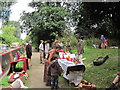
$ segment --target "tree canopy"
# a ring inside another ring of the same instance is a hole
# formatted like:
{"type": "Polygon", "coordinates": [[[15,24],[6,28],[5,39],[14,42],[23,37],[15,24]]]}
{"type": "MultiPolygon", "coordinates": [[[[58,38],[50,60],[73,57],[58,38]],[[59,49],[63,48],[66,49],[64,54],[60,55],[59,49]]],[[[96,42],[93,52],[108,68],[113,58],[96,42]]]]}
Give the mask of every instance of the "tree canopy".
{"type": "Polygon", "coordinates": [[[17,0],[8,1],[10,0],[5,1],[7,0],[1,0],[0,3],[0,19],[2,20],[2,24],[5,25],[6,25],[9,20],[10,14],[11,14],[11,10],[10,9],[11,5],[15,4],[16,2],[15,1],[17,0]]]}
{"type": "Polygon", "coordinates": [[[23,16],[21,18],[22,23],[23,21],[22,29],[26,29],[26,30],[32,38],[34,42],[35,39],[35,43],[37,40],[38,44],[40,39],[47,40],[53,40],[57,37],[55,36],[62,36],[62,34],[64,31],[66,27],[67,22],[66,17],[68,17],[69,14],[63,7],[59,6],[61,4],[51,3],[43,3],[39,2],[37,3],[34,2],[30,3],[30,7],[31,5],[34,9],[35,7],[35,9],[36,10],[31,13],[29,13],[23,12],[23,16]]]}
{"type": "Polygon", "coordinates": [[[90,36],[92,35],[94,37],[100,37],[101,34],[103,34],[108,38],[117,38],[115,39],[119,38],[119,33],[120,25],[119,21],[120,19],[119,15],[120,17],[120,3],[110,2],[91,2],[87,3],[86,2],[82,3],[78,10],[78,16],[75,17],[82,16],[77,19],[79,19],[77,25],[76,29],[76,33],[79,33],[86,36],[86,35],[90,36]]]}
{"type": "Polygon", "coordinates": [[[51,39],[49,40],[53,40],[58,36],[60,36],[65,35],[65,31],[69,31],[71,27],[74,27],[75,34],[86,37],[87,38],[96,37],[94,38],[99,38],[101,34],[104,34],[106,38],[115,38],[117,41],[119,37],[120,22],[119,24],[120,16],[120,3],[116,2],[70,2],[66,3],[56,2],[44,2],[46,3],[38,2],[30,2],[32,3],[28,4],[36,10],[30,13],[23,12],[23,14],[21,18],[21,20],[23,24],[22,28],[26,30],[29,34],[33,40],[33,41],[38,42],[39,42],[40,39],[46,40],[51,39]]]}

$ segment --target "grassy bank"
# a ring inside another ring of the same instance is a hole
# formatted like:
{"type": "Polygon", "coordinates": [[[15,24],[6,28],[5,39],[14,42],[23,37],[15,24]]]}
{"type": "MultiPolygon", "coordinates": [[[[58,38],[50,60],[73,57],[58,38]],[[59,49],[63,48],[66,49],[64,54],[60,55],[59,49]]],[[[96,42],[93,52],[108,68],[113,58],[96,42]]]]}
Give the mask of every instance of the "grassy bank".
{"type": "MultiPolygon", "coordinates": [[[[86,67],[86,69],[83,76],[83,79],[88,81],[91,82],[97,86],[97,88],[105,88],[112,82],[118,71],[120,71],[120,67],[118,67],[118,49],[98,49],[89,47],[85,47],[85,53],[83,54],[83,58],[87,58],[83,61],[86,67]],[[106,61],[106,62],[99,66],[94,66],[93,64],[93,60],[98,57],[102,56],[106,56],[104,55],[109,55],[109,57],[106,61]]],[[[65,82],[63,83],[61,84],[64,85],[65,85],[66,88],[66,84],[63,84],[65,83],[67,82],[63,80],[65,79],[61,79],[60,81],[65,82]]],[[[76,53],[76,50],[71,51],[74,53],[76,53]]]]}
{"type": "MultiPolygon", "coordinates": [[[[86,69],[83,76],[83,79],[88,81],[91,82],[97,86],[97,88],[105,88],[112,82],[118,71],[120,71],[120,67],[118,67],[118,49],[98,49],[89,47],[85,47],[85,53],[83,54],[83,58],[87,58],[82,62],[84,62],[86,69]],[[98,57],[102,56],[106,56],[104,55],[109,55],[109,57],[106,61],[106,62],[99,66],[94,66],[93,64],[93,60],[98,57]]],[[[71,86],[69,86],[67,80],[66,80],[62,77],[60,77],[59,80],[60,87],[67,88],[71,88],[71,86]]],[[[6,78],[8,77],[5,77],[2,81],[2,83],[0,83],[0,87],[1,85],[4,86],[8,86],[9,84],[8,85],[6,78]]],[[[15,66],[18,67],[23,67],[22,63],[19,63],[15,66]]],[[[76,49],[74,46],[74,50],[72,47],[72,53],[75,53],[76,55],[76,49]]],[[[29,82],[29,77],[26,83],[26,86],[29,82]]]]}
{"type": "MultiPolygon", "coordinates": [[[[10,85],[10,83],[8,83],[8,80],[9,76],[10,75],[6,76],[0,81],[0,85],[2,88],[6,87],[10,85]]],[[[16,65],[16,70],[21,70],[19,69],[23,68],[23,62],[18,62],[16,65]]]]}
{"type": "Polygon", "coordinates": [[[86,52],[82,55],[87,59],[84,61],[85,67],[86,65],[86,70],[84,74],[84,79],[85,79],[95,84],[95,86],[96,84],[98,88],[106,88],[112,81],[116,75],[117,73],[120,69],[120,67],[118,67],[118,49],[100,49],[90,48],[86,48],[85,51],[86,52]],[[94,66],[93,64],[93,60],[96,58],[100,56],[106,56],[104,55],[109,55],[109,59],[107,59],[107,61],[101,65],[99,66],[94,66]]]}

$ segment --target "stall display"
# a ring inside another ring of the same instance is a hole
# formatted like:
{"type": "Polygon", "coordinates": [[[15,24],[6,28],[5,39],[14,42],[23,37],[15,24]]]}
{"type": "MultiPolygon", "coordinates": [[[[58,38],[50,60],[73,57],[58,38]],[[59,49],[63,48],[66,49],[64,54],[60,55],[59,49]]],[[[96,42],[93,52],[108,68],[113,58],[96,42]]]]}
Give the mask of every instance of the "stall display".
{"type": "Polygon", "coordinates": [[[58,62],[60,66],[61,66],[64,72],[63,77],[70,81],[71,82],[73,82],[76,86],[81,82],[83,74],[85,70],[85,66],[82,61],[81,63],[77,58],[76,60],[75,54],[66,53],[68,54],[61,52],[59,54],[60,59],[59,57],[58,62]]]}

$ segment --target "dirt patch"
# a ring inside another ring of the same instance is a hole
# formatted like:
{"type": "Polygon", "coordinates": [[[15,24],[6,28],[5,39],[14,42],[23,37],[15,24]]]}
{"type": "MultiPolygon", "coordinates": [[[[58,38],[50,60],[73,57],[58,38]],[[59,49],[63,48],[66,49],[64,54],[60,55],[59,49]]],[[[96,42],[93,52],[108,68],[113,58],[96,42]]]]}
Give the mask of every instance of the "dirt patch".
{"type": "Polygon", "coordinates": [[[118,56],[112,56],[111,58],[114,60],[118,60],[118,56]]]}

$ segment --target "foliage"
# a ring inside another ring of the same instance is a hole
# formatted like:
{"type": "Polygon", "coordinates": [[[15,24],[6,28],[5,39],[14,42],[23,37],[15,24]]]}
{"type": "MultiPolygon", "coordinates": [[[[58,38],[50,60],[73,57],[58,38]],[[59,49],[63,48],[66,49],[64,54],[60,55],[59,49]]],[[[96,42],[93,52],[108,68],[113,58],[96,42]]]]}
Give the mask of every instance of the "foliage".
{"type": "Polygon", "coordinates": [[[75,34],[77,34],[81,36],[83,36],[87,38],[99,38],[102,33],[103,35],[104,33],[105,37],[110,38],[115,38],[116,40],[120,40],[118,39],[119,37],[119,31],[120,27],[119,22],[120,18],[119,15],[120,15],[119,11],[120,7],[119,3],[103,2],[99,3],[101,2],[88,2],[90,3],[85,2],[81,3],[82,2],[69,2],[71,3],[66,3],[66,7],[68,11],[72,14],[70,21],[72,21],[72,23],[71,23],[75,29],[75,34]]]}
{"type": "MultiPolygon", "coordinates": [[[[100,39],[98,38],[88,38],[90,39],[85,39],[84,41],[84,45],[87,46],[92,46],[94,44],[99,46],[101,43],[100,39]]],[[[108,46],[117,46],[118,44],[119,43],[115,40],[117,39],[107,39],[108,41],[108,46]]]]}
{"type": "Polygon", "coordinates": [[[24,41],[27,42],[29,42],[31,39],[29,35],[27,35],[24,41]]]}
{"type": "Polygon", "coordinates": [[[23,24],[22,28],[26,29],[26,30],[29,34],[31,38],[35,44],[39,45],[40,42],[38,41],[41,39],[46,40],[51,39],[49,40],[53,41],[58,38],[65,35],[71,31],[71,27],[74,27],[75,29],[75,34],[77,34],[86,38],[100,38],[101,33],[102,34],[106,35],[104,36],[109,39],[114,38],[117,40],[118,40],[119,32],[119,9],[119,3],[102,2],[100,3],[94,2],[96,3],[76,2],[70,2],[61,4],[61,2],[44,2],[46,3],[38,2],[32,2],[28,5],[35,9],[36,10],[30,13],[23,12],[23,14],[21,18],[21,20],[23,23],[23,24]],[[97,5],[99,6],[96,6],[97,5]]]}
{"type": "Polygon", "coordinates": [[[14,34],[14,35],[16,38],[20,38],[21,31],[20,28],[20,23],[16,21],[8,21],[7,25],[10,25],[16,28],[16,30],[14,34]]]}
{"type": "Polygon", "coordinates": [[[0,82],[0,85],[7,86],[11,85],[10,84],[9,82],[8,84],[7,78],[8,80],[9,76],[5,76],[0,82]]]}
{"type": "Polygon", "coordinates": [[[108,46],[115,46],[120,45],[118,43],[120,42],[115,39],[108,39],[108,46]]]}
{"type": "Polygon", "coordinates": [[[93,44],[98,45],[100,45],[101,42],[99,38],[91,38],[84,40],[84,45],[87,46],[92,46],[93,44]]]}
{"type": "Polygon", "coordinates": [[[9,20],[9,17],[11,12],[10,8],[12,4],[13,5],[14,4],[16,0],[8,2],[10,1],[5,2],[7,1],[6,0],[2,0],[1,2],[0,0],[0,19],[2,20],[2,24],[5,25],[6,25],[9,20]]]}
{"type": "Polygon", "coordinates": [[[120,18],[119,16],[120,14],[118,9],[120,9],[119,3],[113,3],[107,2],[105,3],[84,3],[84,6],[89,15],[90,15],[92,21],[93,20],[95,22],[97,21],[96,25],[97,23],[99,30],[98,32],[97,30],[97,33],[104,34],[108,36],[110,35],[111,36],[117,37],[114,35],[118,34],[118,29],[120,29],[120,26],[118,22],[119,22],[120,18]]]}
{"type": "Polygon", "coordinates": [[[67,33],[69,34],[64,34],[64,37],[58,38],[58,40],[59,40],[63,43],[64,47],[65,49],[66,47],[66,43],[69,38],[71,47],[75,47],[77,42],[76,38],[73,33],[67,33]]]}
{"type": "Polygon", "coordinates": [[[19,39],[14,36],[16,29],[17,28],[10,26],[12,25],[7,25],[1,28],[2,31],[2,34],[0,35],[3,39],[2,43],[4,43],[10,45],[14,42],[19,42],[20,41],[21,43],[20,39],[19,39]]]}
{"type": "MultiPolygon", "coordinates": [[[[85,64],[86,69],[83,76],[83,80],[87,80],[87,81],[92,83],[96,85],[98,89],[99,88],[107,88],[111,83],[117,74],[117,73],[120,69],[120,67],[118,67],[118,49],[99,49],[93,48],[90,46],[86,46],[85,49],[85,53],[83,53],[83,58],[87,58],[82,62],[85,64]],[[103,56],[104,56],[107,55],[110,57],[106,60],[106,62],[99,66],[94,66],[93,64],[93,60],[96,58],[103,56]]],[[[60,86],[69,88],[69,86],[64,78],[60,77],[60,86]]],[[[75,49],[72,48],[72,52],[75,53],[76,53],[75,49]]]]}
{"type": "Polygon", "coordinates": [[[118,66],[117,68],[118,62],[118,49],[101,49],[89,48],[85,48],[85,54],[84,52],[83,57],[87,58],[85,59],[87,60],[83,61],[86,67],[86,70],[84,74],[84,79],[86,79],[86,80],[91,82],[97,86],[97,88],[106,88],[113,80],[117,73],[120,68],[118,66]],[[109,56],[109,59],[103,64],[99,66],[94,66],[93,64],[93,60],[96,58],[102,56],[104,56],[107,55],[109,56]]]}
{"type": "Polygon", "coordinates": [[[23,12],[23,14],[21,18],[21,20],[23,23],[22,28],[25,28],[27,32],[28,32],[31,37],[32,41],[36,43],[37,44],[39,44],[39,40],[41,39],[45,40],[49,40],[54,41],[54,39],[58,36],[62,36],[62,31],[63,33],[66,26],[67,21],[66,21],[65,17],[67,17],[69,15],[67,11],[62,7],[58,5],[58,6],[55,5],[55,1],[54,3],[42,3],[38,2],[38,3],[33,2],[29,4],[31,5],[29,6],[32,6],[36,10],[30,13],[27,13],[23,12]],[[50,6],[51,5],[53,6],[50,6]]]}

